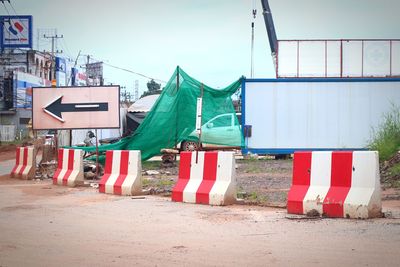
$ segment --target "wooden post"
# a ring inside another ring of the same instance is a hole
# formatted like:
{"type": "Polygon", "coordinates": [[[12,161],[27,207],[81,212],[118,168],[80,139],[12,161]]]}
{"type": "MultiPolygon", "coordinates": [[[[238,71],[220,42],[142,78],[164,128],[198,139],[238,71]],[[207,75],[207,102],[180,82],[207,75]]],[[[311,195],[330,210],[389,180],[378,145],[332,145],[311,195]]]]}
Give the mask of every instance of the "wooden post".
{"type": "MultiPolygon", "coordinates": [[[[196,163],[198,163],[198,153],[201,146],[201,141],[202,125],[202,102],[201,104],[200,111],[199,113],[201,114],[196,114],[196,116],[200,116],[200,124],[199,131],[198,146],[196,152],[196,163]]],[[[200,99],[202,100],[203,97],[204,85],[205,84],[201,83],[200,94],[200,99]]]]}
{"type": "MultiPolygon", "coordinates": [[[[176,118],[175,135],[175,141],[174,139],[175,146],[175,150],[177,150],[177,138],[178,122],[178,114],[179,106],[179,102],[177,103],[176,118]]],[[[176,92],[176,96],[177,96],[179,89],[179,66],[177,66],[177,73],[176,88],[177,86],[176,92]]],[[[174,158],[175,162],[177,158],[177,154],[175,154],[174,158]]]]}
{"type": "Polygon", "coordinates": [[[95,175],[93,178],[93,180],[95,176],[97,179],[99,174],[99,173],[98,169],[99,171],[99,158],[98,143],[98,134],[97,129],[95,129],[96,141],[96,171],[95,175]]]}

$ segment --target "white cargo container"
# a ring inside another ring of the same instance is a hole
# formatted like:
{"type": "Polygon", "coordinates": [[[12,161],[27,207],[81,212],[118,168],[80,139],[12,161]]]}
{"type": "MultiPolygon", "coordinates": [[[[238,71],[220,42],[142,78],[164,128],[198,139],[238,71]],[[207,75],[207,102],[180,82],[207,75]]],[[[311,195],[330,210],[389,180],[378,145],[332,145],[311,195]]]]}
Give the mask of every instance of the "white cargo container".
{"type": "Polygon", "coordinates": [[[377,127],[382,121],[384,113],[389,112],[394,104],[400,107],[400,78],[366,78],[334,79],[324,78],[314,79],[293,78],[289,79],[247,79],[242,82],[242,127],[245,133],[245,144],[244,153],[249,152],[263,154],[288,154],[298,150],[329,150],[364,149],[371,137],[372,129],[377,127]]]}
{"type": "Polygon", "coordinates": [[[282,78],[294,77],[311,78],[323,77],[326,78],[344,78],[349,77],[353,78],[388,77],[400,77],[400,39],[376,40],[352,40],[277,40],[278,47],[276,73],[277,77],[282,78]]]}

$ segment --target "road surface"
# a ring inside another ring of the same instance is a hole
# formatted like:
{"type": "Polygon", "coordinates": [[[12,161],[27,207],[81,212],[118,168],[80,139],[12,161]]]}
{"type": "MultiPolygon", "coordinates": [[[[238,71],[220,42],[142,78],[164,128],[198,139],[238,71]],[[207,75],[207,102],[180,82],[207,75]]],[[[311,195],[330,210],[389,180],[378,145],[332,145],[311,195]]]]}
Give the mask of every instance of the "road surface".
{"type": "Polygon", "coordinates": [[[0,184],[0,266],[396,266],[400,261],[400,206],[390,207],[393,218],[362,220],[338,219],[294,219],[286,214],[286,210],[249,206],[236,205],[225,207],[215,207],[171,202],[168,198],[148,196],[137,198],[123,197],[101,194],[91,187],[71,188],[51,185],[51,181],[21,181],[2,177],[0,184]]]}

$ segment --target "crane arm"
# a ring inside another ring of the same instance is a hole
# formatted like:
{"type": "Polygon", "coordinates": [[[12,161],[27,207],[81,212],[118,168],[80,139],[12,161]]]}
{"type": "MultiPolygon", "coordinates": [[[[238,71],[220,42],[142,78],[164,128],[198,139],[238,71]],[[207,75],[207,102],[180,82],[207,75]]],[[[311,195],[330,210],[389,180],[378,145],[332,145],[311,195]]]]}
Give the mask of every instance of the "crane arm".
{"type": "Polygon", "coordinates": [[[274,23],[273,20],[271,11],[269,5],[268,0],[261,0],[263,10],[263,14],[266,27],[270,46],[271,52],[272,55],[274,60],[274,65],[276,59],[275,59],[277,51],[277,40],[274,23]]]}

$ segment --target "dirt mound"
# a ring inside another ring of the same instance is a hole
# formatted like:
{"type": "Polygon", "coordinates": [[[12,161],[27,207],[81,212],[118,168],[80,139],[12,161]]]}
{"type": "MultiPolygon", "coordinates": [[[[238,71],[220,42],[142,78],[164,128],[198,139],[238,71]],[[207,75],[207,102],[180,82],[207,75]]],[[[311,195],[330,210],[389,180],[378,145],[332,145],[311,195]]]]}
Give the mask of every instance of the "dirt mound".
{"type": "Polygon", "coordinates": [[[396,167],[400,165],[400,151],[393,156],[393,157],[388,160],[381,163],[380,166],[380,171],[381,181],[384,186],[391,187],[400,187],[400,173],[397,173],[393,171],[394,167],[396,166],[396,167]]]}

